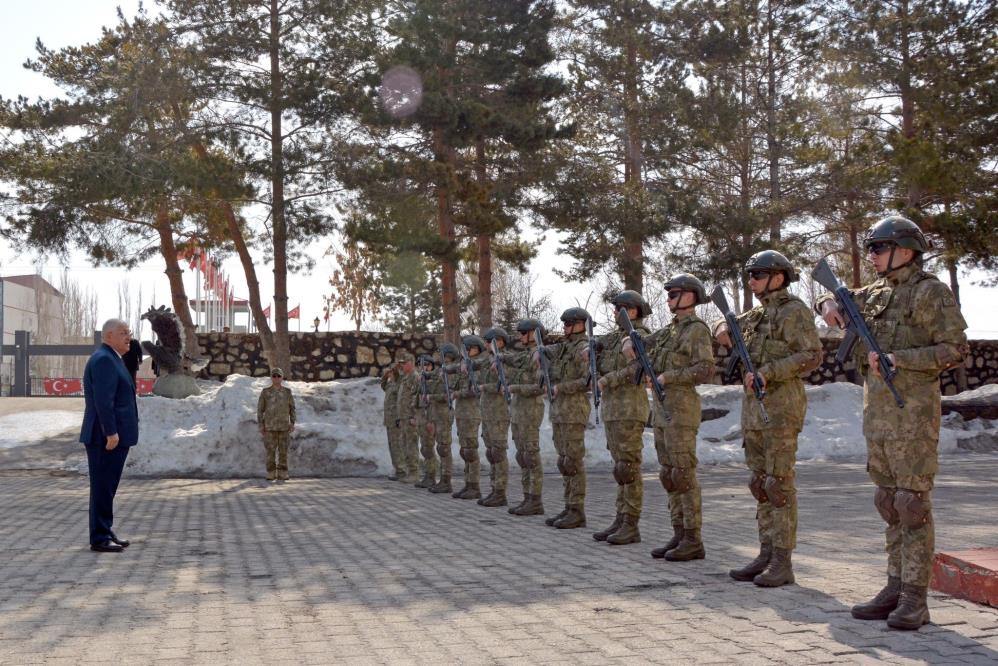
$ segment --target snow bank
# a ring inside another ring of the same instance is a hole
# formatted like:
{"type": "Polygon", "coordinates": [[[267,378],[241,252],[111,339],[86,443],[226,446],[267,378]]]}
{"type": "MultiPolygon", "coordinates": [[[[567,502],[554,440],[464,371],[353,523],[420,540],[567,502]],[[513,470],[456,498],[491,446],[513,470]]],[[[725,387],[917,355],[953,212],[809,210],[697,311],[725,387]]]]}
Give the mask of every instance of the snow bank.
{"type": "Polygon", "coordinates": [[[58,435],[70,430],[75,430],[78,435],[81,424],[81,412],[77,411],[55,410],[39,410],[6,415],[0,418],[0,449],[7,449],[36,443],[58,435]]]}
{"type": "MultiPolygon", "coordinates": [[[[262,442],[255,421],[257,397],[270,380],[233,375],[224,383],[200,382],[203,394],[178,401],[154,396],[139,398],[141,441],[129,456],[126,473],[134,475],[220,477],[256,477],[264,475],[262,442]]],[[[376,378],[315,383],[287,382],[295,395],[298,412],[296,431],[292,434],[289,465],[294,476],[368,476],[388,474],[391,469],[382,417],[383,394],[376,378]]],[[[862,459],[866,452],[862,431],[862,389],[849,383],[806,387],[809,403],[807,418],[799,443],[799,460],[862,459]]],[[[740,387],[700,386],[703,407],[719,417],[703,422],[698,437],[698,456],[702,465],[743,461],[739,420],[741,393],[740,387]]],[[[954,452],[963,437],[998,436],[998,422],[985,422],[974,425],[946,417],[940,443],[940,453],[954,452]]],[[[586,432],[587,468],[608,471],[611,463],[602,425],[593,426],[586,432]]],[[[551,427],[545,418],[541,432],[542,453],[546,469],[554,470],[557,457],[551,441],[551,427]]],[[[657,465],[652,430],[645,430],[644,462],[650,470],[657,465]]],[[[454,433],[455,472],[459,475],[461,467],[454,433]]]]}

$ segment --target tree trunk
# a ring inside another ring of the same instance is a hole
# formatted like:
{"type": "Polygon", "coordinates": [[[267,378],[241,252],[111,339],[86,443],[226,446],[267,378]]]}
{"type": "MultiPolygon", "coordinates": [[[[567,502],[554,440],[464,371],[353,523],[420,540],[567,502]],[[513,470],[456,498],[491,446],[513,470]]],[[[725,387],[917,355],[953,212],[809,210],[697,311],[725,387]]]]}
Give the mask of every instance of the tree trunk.
{"type": "Polygon", "coordinates": [[[851,287],[858,289],[861,285],[862,274],[861,269],[861,256],[858,238],[859,232],[858,220],[850,218],[848,222],[852,279],[851,287]]]}
{"type": "MultiPolygon", "coordinates": [[[[910,47],[910,21],[908,0],[902,0],[898,7],[898,18],[900,42],[900,71],[898,77],[898,88],[901,101],[901,123],[902,135],[905,140],[913,140],[915,136],[915,107],[912,88],[912,69],[910,47]]],[[[921,194],[916,183],[907,174],[909,182],[905,183],[907,187],[907,206],[910,211],[919,208],[921,194]]]]}
{"type": "Polygon", "coordinates": [[[456,276],[457,268],[453,253],[456,242],[456,234],[450,208],[449,185],[450,162],[448,149],[444,143],[442,129],[434,129],[434,152],[440,173],[436,187],[438,232],[440,236],[448,244],[444,255],[441,259],[441,295],[444,320],[444,338],[456,344],[460,341],[460,321],[457,297],[456,276]]]}
{"type": "Polygon", "coordinates": [[[199,346],[188,299],[183,281],[183,272],[178,261],[178,254],[173,235],[173,228],[170,220],[169,211],[165,203],[161,203],[155,217],[155,226],[160,239],[160,249],[166,265],[165,273],[170,284],[173,309],[183,327],[185,351],[181,364],[182,372],[190,375],[190,360],[199,357],[201,353],[199,346]]]}
{"type": "MultiPolygon", "coordinates": [[[[624,192],[625,200],[636,197],[643,192],[643,146],[639,118],[640,108],[638,96],[638,70],[635,25],[628,28],[631,32],[626,49],[626,65],[624,75],[624,101],[623,105],[625,130],[624,149],[624,192]]],[[[643,240],[640,233],[641,222],[634,218],[640,210],[643,215],[644,205],[643,198],[633,210],[625,210],[625,215],[629,215],[632,219],[625,220],[624,228],[631,233],[625,233],[621,273],[625,288],[643,293],[643,240]]]]}
{"type": "MultiPolygon", "coordinates": [[[[478,316],[480,325],[483,330],[493,326],[493,313],[492,290],[493,269],[492,262],[491,239],[489,235],[482,234],[477,237],[478,260],[477,293],[478,316]]],[[[487,179],[485,148],[484,140],[480,139],[476,142],[476,161],[475,165],[477,180],[482,190],[482,197],[489,191],[487,179]]]]}
{"type": "Polygon", "coordinates": [[[280,57],[280,4],[278,0],[270,0],[270,28],[269,32],[270,82],[271,145],[272,229],[274,260],[275,351],[274,358],[278,367],[282,367],[290,379],[292,375],[290,357],[290,343],[288,326],[287,263],[287,229],[285,213],[282,115],[283,109],[283,82],[280,57]]]}
{"type": "Polygon", "coordinates": [[[767,145],[768,149],[770,198],[770,242],[775,245],[781,240],[781,228],[782,220],[779,212],[781,196],[779,179],[780,147],[776,132],[777,121],[776,116],[777,96],[776,83],[773,2],[767,2],[767,11],[767,145]]]}

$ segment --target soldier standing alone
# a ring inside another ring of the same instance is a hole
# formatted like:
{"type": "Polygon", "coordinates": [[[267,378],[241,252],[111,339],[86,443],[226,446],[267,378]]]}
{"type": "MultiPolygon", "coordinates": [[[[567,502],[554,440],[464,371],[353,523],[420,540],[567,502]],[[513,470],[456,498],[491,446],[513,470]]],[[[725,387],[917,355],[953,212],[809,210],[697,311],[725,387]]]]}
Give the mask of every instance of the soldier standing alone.
{"type": "MultiPolygon", "coordinates": [[[[766,392],[765,405],[769,421],[765,419],[752,389],[753,373],[745,373],[741,420],[747,466],[752,472],[749,488],[757,503],[756,515],[760,544],[760,554],[744,568],[729,571],[729,575],[737,581],[752,581],[760,587],[775,587],[794,582],[791,554],[796,545],[797,509],[795,470],[798,435],[803,427],[807,404],[802,376],[815,369],[821,362],[822,348],[811,309],[787,290],[789,284],[797,280],[797,273],[784,255],[771,249],[752,255],[745,265],[749,286],[761,305],[737,316],[750,357],[766,392]]],[[[732,347],[726,324],[722,321],[714,330],[720,344],[732,347]]]]}
{"type": "MultiPolygon", "coordinates": [[[[868,449],[868,473],[877,487],[873,502],[886,524],[887,584],[871,601],[852,607],[852,617],[865,620],[885,620],[893,628],[913,630],[929,622],[927,594],[934,548],[934,525],[931,509],[931,492],[938,467],[937,447],[941,421],[939,373],[961,362],[967,351],[966,324],[952,291],[933,275],[922,270],[921,255],[931,247],[917,225],[904,217],[890,216],[873,225],[863,243],[880,279],[855,291],[854,298],[873,335],[898,370],[893,382],[906,404],[900,409],[880,375],[879,358],[868,350],[857,355],[857,367],[864,373],[864,433],[868,449]]],[[[820,296],[815,307],[830,325],[844,326],[843,317],[831,295],[820,296]]]]}
{"type": "Polygon", "coordinates": [[[296,416],[295,401],[289,388],[282,386],[284,375],[280,368],[272,368],[271,373],[272,385],[263,389],[258,401],[257,419],[264,442],[266,454],[267,481],[288,481],[288,448],[289,434],[294,431],[296,416]]]}

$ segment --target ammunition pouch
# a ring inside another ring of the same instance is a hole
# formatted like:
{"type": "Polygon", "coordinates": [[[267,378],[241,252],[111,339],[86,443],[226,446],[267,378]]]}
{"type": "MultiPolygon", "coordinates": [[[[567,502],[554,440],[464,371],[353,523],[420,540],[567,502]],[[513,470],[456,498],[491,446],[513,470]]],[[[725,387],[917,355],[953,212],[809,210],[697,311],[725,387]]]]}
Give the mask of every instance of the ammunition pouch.
{"type": "Polygon", "coordinates": [[[767,476],[764,485],[764,491],[770,502],[775,508],[781,508],[787,505],[789,499],[783,488],[785,477],[767,476]]]}
{"type": "Polygon", "coordinates": [[[889,525],[895,525],[899,523],[901,519],[898,512],[895,508],[895,488],[878,487],[875,492],[874,501],[877,511],[885,522],[889,525]]]}
{"type": "Polygon", "coordinates": [[[766,491],[764,489],[764,485],[766,477],[762,474],[753,473],[749,484],[749,488],[752,495],[757,501],[759,503],[765,503],[769,501],[766,491]]]}
{"type": "Polygon", "coordinates": [[[923,526],[928,522],[931,510],[931,506],[928,496],[928,491],[915,491],[907,489],[898,489],[895,494],[893,505],[897,512],[903,526],[909,528],[918,528],[923,526]]]}

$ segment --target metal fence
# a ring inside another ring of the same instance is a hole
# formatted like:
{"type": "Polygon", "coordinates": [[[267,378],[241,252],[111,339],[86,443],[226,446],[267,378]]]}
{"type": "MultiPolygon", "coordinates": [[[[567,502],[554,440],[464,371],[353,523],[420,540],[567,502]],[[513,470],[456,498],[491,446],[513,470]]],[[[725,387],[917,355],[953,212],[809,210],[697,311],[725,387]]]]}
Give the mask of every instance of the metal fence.
{"type": "Polygon", "coordinates": [[[14,358],[13,377],[2,377],[3,388],[10,387],[7,395],[19,397],[57,395],[61,397],[70,396],[83,396],[82,388],[66,391],[65,382],[77,382],[76,378],[49,378],[32,376],[30,369],[31,357],[44,356],[90,356],[101,343],[101,333],[95,330],[93,344],[37,345],[31,344],[31,332],[15,331],[14,345],[0,345],[0,356],[10,356],[14,358]],[[53,391],[53,382],[63,382],[59,391],[53,391]]]}

